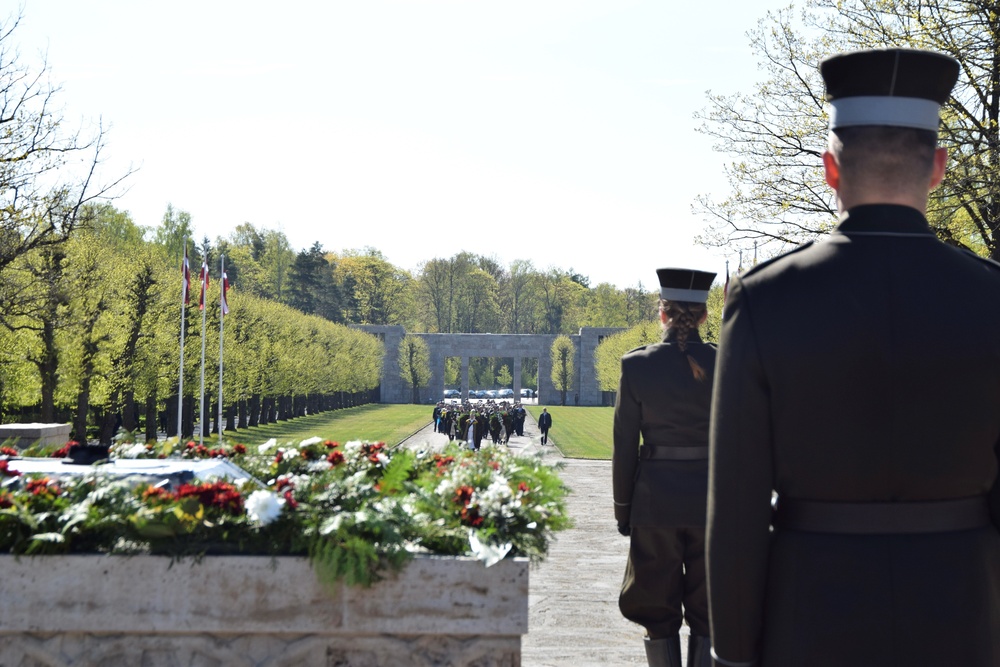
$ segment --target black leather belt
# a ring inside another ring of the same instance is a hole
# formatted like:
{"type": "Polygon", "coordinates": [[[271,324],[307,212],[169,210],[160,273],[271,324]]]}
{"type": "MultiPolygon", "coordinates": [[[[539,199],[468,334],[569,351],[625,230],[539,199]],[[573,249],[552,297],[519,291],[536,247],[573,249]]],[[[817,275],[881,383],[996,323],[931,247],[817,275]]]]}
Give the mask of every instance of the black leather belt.
{"type": "Polygon", "coordinates": [[[862,535],[932,533],[968,530],[984,527],[991,523],[987,502],[984,496],[938,501],[866,503],[830,502],[778,498],[772,524],[777,528],[812,532],[862,535]]]}
{"type": "Polygon", "coordinates": [[[706,460],[709,456],[709,450],[708,446],[671,446],[644,444],[639,450],[639,459],[648,459],[685,460],[706,460]]]}

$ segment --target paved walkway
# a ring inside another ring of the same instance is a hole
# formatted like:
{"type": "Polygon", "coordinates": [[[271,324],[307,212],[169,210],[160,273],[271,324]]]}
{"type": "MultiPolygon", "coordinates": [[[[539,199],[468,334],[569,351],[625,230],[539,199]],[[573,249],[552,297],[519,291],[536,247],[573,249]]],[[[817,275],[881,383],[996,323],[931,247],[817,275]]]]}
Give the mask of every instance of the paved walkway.
{"type": "MultiPolygon", "coordinates": [[[[564,465],[560,476],[571,489],[567,508],[575,524],[573,528],[558,534],[547,559],[531,570],[529,589],[529,631],[522,641],[522,667],[583,667],[605,665],[646,665],[642,628],[623,619],[618,611],[617,600],[628,550],[628,540],[618,534],[612,513],[611,462],[564,458],[558,450],[558,429],[553,429],[548,446],[541,447],[538,426],[529,414],[523,436],[510,438],[509,447],[522,454],[540,454],[547,460],[564,465]]],[[[435,434],[429,426],[407,440],[405,444],[446,443],[446,436],[435,434]]]]}

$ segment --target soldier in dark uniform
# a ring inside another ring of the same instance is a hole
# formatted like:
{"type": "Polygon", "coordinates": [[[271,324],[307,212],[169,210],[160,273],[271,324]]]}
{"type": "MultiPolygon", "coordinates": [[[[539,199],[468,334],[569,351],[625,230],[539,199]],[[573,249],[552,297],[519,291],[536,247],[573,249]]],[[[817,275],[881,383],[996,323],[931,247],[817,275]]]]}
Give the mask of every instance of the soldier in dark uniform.
{"type": "Polygon", "coordinates": [[[836,191],[841,221],[829,236],[760,265],[732,281],[722,327],[712,415],[708,563],[713,650],[718,665],[774,667],[995,667],[1000,664],[1000,497],[997,480],[1000,439],[1000,265],[938,241],[924,218],[929,191],[944,178],[946,153],[936,147],[939,106],[947,101],[960,69],[955,60],[930,52],[892,49],[841,54],[821,63],[832,108],[829,149],[823,157],[827,183],[836,191]]]}
{"type": "Polygon", "coordinates": [[[685,619],[692,631],[687,653],[689,667],[710,666],[709,622],[704,559],[706,498],[707,494],[709,414],[716,347],[702,342],[697,329],[707,318],[705,303],[715,274],[683,269],[659,269],[661,322],[664,326],[664,342],[636,349],[622,357],[622,368],[614,415],[613,490],[615,515],[621,534],[631,536],[629,558],[618,604],[625,617],[647,628],[646,651],[650,667],[681,667],[679,629],[685,619]]]}

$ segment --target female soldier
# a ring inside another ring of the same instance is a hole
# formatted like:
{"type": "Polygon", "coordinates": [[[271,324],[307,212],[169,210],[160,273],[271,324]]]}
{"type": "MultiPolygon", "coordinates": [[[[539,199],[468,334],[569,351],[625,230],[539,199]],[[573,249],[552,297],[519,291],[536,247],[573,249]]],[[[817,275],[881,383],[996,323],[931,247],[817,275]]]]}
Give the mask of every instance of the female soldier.
{"type": "Polygon", "coordinates": [[[614,415],[613,488],[615,516],[621,533],[632,538],[619,604],[623,616],[647,628],[646,650],[649,667],[681,667],[679,630],[685,618],[691,630],[687,667],[711,666],[705,566],[705,531],[708,469],[708,430],[716,347],[701,341],[697,327],[707,319],[706,301],[715,273],[670,268],[656,270],[661,285],[659,314],[664,330],[663,342],[634,349],[622,357],[622,368],[614,415]]]}

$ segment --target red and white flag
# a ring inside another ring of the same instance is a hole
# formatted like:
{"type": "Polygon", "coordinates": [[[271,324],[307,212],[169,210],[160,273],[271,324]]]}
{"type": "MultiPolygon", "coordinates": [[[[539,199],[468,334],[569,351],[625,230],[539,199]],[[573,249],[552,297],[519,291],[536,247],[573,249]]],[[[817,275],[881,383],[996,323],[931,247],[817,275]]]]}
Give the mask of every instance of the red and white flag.
{"type": "Polygon", "coordinates": [[[203,260],[200,279],[201,279],[201,291],[199,305],[199,310],[204,310],[206,294],[209,283],[209,272],[207,262],[203,260]]]}
{"type": "Polygon", "coordinates": [[[227,295],[229,289],[229,285],[227,273],[223,271],[222,278],[221,301],[221,311],[223,316],[228,315],[229,311],[227,295]]]}
{"type": "Polygon", "coordinates": [[[190,287],[191,283],[190,266],[187,252],[185,244],[185,249],[182,267],[183,285],[182,301],[183,305],[188,305],[190,302],[190,287]]]}

